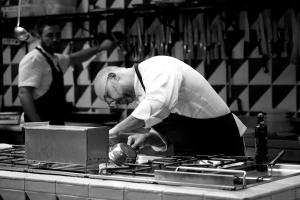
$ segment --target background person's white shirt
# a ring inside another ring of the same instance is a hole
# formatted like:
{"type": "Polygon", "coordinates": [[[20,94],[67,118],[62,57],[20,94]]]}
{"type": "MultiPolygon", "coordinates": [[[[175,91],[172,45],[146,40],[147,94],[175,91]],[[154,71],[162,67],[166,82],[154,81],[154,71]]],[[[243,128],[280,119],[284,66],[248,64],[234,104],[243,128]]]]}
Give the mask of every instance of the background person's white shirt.
{"type": "MultiPolygon", "coordinates": [[[[52,80],[52,75],[51,68],[47,61],[44,57],[37,49],[34,49],[24,56],[19,65],[18,84],[19,87],[23,87],[27,86],[35,88],[33,92],[33,98],[36,99],[42,96],[49,90],[52,80]]],[[[69,65],[70,59],[68,55],[58,54],[51,55],[44,51],[53,62],[55,66],[60,66],[62,71],[65,72],[69,65]]]]}

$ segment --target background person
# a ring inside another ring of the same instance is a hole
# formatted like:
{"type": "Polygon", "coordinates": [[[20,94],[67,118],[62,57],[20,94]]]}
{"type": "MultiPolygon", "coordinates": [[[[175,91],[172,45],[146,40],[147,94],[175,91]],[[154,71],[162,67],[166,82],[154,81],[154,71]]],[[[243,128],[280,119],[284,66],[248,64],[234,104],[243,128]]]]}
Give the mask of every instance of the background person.
{"type": "Polygon", "coordinates": [[[25,115],[25,122],[50,121],[50,124],[64,124],[67,111],[65,96],[63,75],[64,73],[70,65],[75,65],[87,60],[100,51],[108,49],[112,46],[112,42],[109,40],[105,40],[102,45],[83,50],[67,55],[63,55],[58,53],[61,47],[61,28],[56,22],[47,22],[40,26],[39,30],[40,44],[34,49],[24,56],[19,65],[19,78],[18,82],[19,90],[19,96],[25,115]]]}

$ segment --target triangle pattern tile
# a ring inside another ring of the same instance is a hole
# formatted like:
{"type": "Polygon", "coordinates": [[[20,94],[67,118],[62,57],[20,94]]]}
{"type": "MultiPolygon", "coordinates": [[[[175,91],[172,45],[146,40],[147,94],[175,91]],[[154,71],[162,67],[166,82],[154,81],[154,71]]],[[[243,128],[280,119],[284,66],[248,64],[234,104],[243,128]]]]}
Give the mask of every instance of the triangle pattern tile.
{"type": "MultiPolygon", "coordinates": [[[[276,106],[274,106],[275,108],[279,110],[285,110],[291,112],[295,112],[297,109],[296,98],[296,87],[292,86],[291,86],[292,88],[284,97],[279,103],[278,101],[276,106]]],[[[273,93],[274,95],[274,92],[273,93]]],[[[274,100],[273,101],[274,103],[274,100]]]]}
{"type": "Polygon", "coordinates": [[[83,108],[87,108],[91,107],[91,86],[85,86],[85,89],[81,95],[80,98],[77,99],[76,103],[76,107],[83,108]]]}
{"type": "Polygon", "coordinates": [[[156,19],[153,19],[152,23],[150,24],[148,30],[149,34],[152,34],[156,32],[158,26],[159,27],[161,24],[158,18],[154,18],[156,19]]]}
{"type": "Polygon", "coordinates": [[[11,62],[12,62],[14,58],[17,54],[19,50],[23,48],[23,45],[13,46],[12,44],[10,47],[10,51],[11,55],[10,53],[11,62]]]}
{"type": "Polygon", "coordinates": [[[85,13],[89,11],[89,0],[79,0],[81,1],[77,1],[77,12],[81,13],[85,13]]]}
{"type": "Polygon", "coordinates": [[[12,87],[5,87],[5,91],[4,93],[3,100],[4,106],[9,107],[11,107],[13,103],[11,102],[13,102],[12,99],[12,87]]]}
{"type": "Polygon", "coordinates": [[[295,84],[296,82],[296,66],[293,64],[289,64],[289,61],[286,59],[279,59],[281,60],[275,59],[277,60],[273,60],[272,75],[273,84],[295,84]]]}
{"type": "Polygon", "coordinates": [[[64,74],[64,84],[67,85],[72,85],[74,84],[73,73],[73,66],[70,66],[64,74]]]}
{"type": "Polygon", "coordinates": [[[74,84],[76,85],[78,83],[78,79],[83,70],[83,69],[82,65],[76,65],[75,67],[74,65],[73,72],[74,84]]]}
{"type": "Polygon", "coordinates": [[[22,106],[21,102],[19,98],[16,98],[14,102],[13,101],[13,106],[16,107],[22,107],[22,106]]]}
{"type": "Polygon", "coordinates": [[[232,59],[243,59],[244,57],[244,39],[241,39],[234,47],[232,51],[232,59]]]}
{"type": "Polygon", "coordinates": [[[107,19],[107,30],[111,30],[109,31],[114,32],[116,31],[123,32],[124,34],[125,30],[125,22],[124,18],[111,18],[107,19]]]}
{"type": "Polygon", "coordinates": [[[124,1],[126,0],[107,0],[108,2],[107,3],[108,7],[111,8],[125,8],[125,2],[124,1]],[[109,1],[111,3],[108,4],[109,1]]]}
{"type": "Polygon", "coordinates": [[[256,59],[254,58],[258,59],[256,58],[262,58],[262,55],[260,55],[259,50],[259,49],[257,46],[256,49],[255,47],[251,53],[250,52],[249,58],[256,59]]]}
{"type": "MultiPolygon", "coordinates": [[[[226,67],[225,62],[221,62],[213,72],[208,79],[209,83],[214,84],[226,84],[226,67]]],[[[210,73],[212,72],[207,72],[210,73]]]]}
{"type": "Polygon", "coordinates": [[[75,103],[77,106],[77,102],[81,99],[82,95],[83,97],[85,92],[90,86],[88,85],[77,85],[75,88],[74,92],[75,96],[75,103]]]}
{"type": "Polygon", "coordinates": [[[13,86],[11,87],[12,91],[12,102],[15,102],[18,98],[18,93],[19,89],[18,86],[13,86]]]}
{"type": "Polygon", "coordinates": [[[79,75],[77,79],[77,84],[80,85],[86,85],[90,84],[91,80],[90,82],[89,71],[87,69],[83,69],[79,75]]]}
{"type": "Polygon", "coordinates": [[[136,19],[135,17],[133,24],[131,26],[130,30],[133,35],[137,35],[138,33],[138,26],[140,26],[141,31],[144,30],[143,25],[143,18],[139,17],[137,17],[136,19]]]}
{"type": "Polygon", "coordinates": [[[257,43],[254,41],[257,41],[256,32],[255,30],[251,30],[250,28],[250,42],[244,41],[244,58],[249,58],[252,52],[252,58],[257,58],[257,56],[259,56],[258,52],[257,43]],[[255,52],[255,48],[257,48],[257,49],[255,52]]]}
{"type": "Polygon", "coordinates": [[[91,78],[91,82],[93,82],[98,72],[104,67],[105,63],[106,62],[90,62],[92,63],[88,66],[87,70],[88,68],[89,77],[91,78]]]}
{"type": "Polygon", "coordinates": [[[245,112],[249,111],[249,88],[247,87],[235,100],[231,103],[230,108],[232,111],[238,111],[245,112]],[[239,108],[238,104],[242,104],[239,106],[241,106],[241,110],[239,110],[239,108]]]}
{"type": "Polygon", "coordinates": [[[94,100],[92,106],[94,108],[98,108],[109,109],[109,108],[108,104],[98,98],[94,100]]]}
{"type": "MultiPolygon", "coordinates": [[[[98,0],[94,3],[95,7],[96,8],[100,8],[104,9],[107,8],[106,1],[107,0],[98,0]]],[[[91,0],[90,3],[91,5],[91,0]]]]}
{"type": "Polygon", "coordinates": [[[237,84],[247,84],[249,83],[248,78],[248,74],[249,74],[248,70],[249,68],[248,64],[248,60],[246,60],[239,64],[239,66],[234,64],[233,66],[232,64],[232,70],[233,74],[232,79],[232,83],[237,84]],[[238,67],[237,69],[235,68],[238,67]]]}
{"type": "Polygon", "coordinates": [[[3,64],[10,64],[11,62],[11,47],[10,46],[6,46],[3,50],[2,52],[3,58],[3,64]]]}
{"type": "Polygon", "coordinates": [[[270,73],[265,73],[263,67],[265,63],[264,63],[262,59],[249,59],[249,78],[250,84],[259,84],[257,85],[264,84],[270,84],[271,82],[271,78],[270,73]]]}
{"type": "Polygon", "coordinates": [[[225,102],[226,100],[226,89],[225,85],[212,85],[212,86],[214,89],[225,102]]]}
{"type": "Polygon", "coordinates": [[[228,49],[232,49],[231,54],[232,54],[231,57],[234,58],[233,56],[235,52],[235,56],[237,56],[236,58],[243,58],[243,53],[242,55],[243,49],[242,42],[240,41],[243,41],[243,37],[244,35],[243,31],[233,30],[227,30],[226,34],[227,40],[226,42],[227,46],[228,49]],[[234,52],[235,47],[237,47],[237,48],[234,52]],[[237,53],[237,51],[240,51],[240,53],[237,53]]]}
{"type": "Polygon", "coordinates": [[[73,102],[74,104],[75,100],[75,87],[73,86],[65,86],[65,89],[66,93],[65,91],[66,101],[69,102],[73,102]]]}
{"type": "Polygon", "coordinates": [[[17,64],[12,64],[11,67],[11,74],[12,78],[11,76],[12,84],[14,85],[18,85],[18,69],[19,65],[17,64]]]}
{"type": "MultiPolygon", "coordinates": [[[[228,100],[227,101],[230,106],[234,100],[239,97],[242,92],[246,89],[247,89],[247,85],[231,85],[231,96],[232,97],[228,96],[228,100]]],[[[229,87],[230,87],[228,84],[228,90],[229,92],[229,87]]]]}
{"type": "Polygon", "coordinates": [[[211,76],[212,76],[216,69],[217,69],[221,66],[223,66],[223,69],[225,65],[224,61],[220,60],[212,60],[209,65],[205,65],[205,77],[208,81],[209,80],[211,76]]]}
{"type": "Polygon", "coordinates": [[[109,53],[107,61],[110,62],[114,62],[122,60],[125,60],[125,58],[120,48],[117,47],[113,49],[112,52],[107,52],[109,53]]]}
{"type": "Polygon", "coordinates": [[[125,0],[125,6],[128,8],[133,8],[134,6],[132,5],[137,4],[142,4],[143,2],[143,0],[125,0]]]}
{"type": "Polygon", "coordinates": [[[107,20],[105,19],[101,20],[100,20],[97,27],[97,33],[107,33],[108,32],[107,29],[108,24],[107,26],[107,20]]]}
{"type": "Polygon", "coordinates": [[[90,35],[88,30],[90,29],[90,25],[88,21],[85,21],[80,23],[80,27],[77,27],[73,25],[73,29],[75,29],[75,33],[73,30],[74,38],[88,38],[90,35]]]}
{"type": "Polygon", "coordinates": [[[195,67],[196,71],[197,71],[202,75],[204,76],[204,70],[205,66],[204,68],[204,62],[200,62],[200,64],[199,64],[195,67]]]}
{"type": "Polygon", "coordinates": [[[273,88],[272,95],[273,93],[272,99],[274,109],[275,108],[282,102],[291,91],[294,87],[293,85],[273,85],[272,90],[273,88]]]}
{"type": "Polygon", "coordinates": [[[23,48],[18,48],[18,49],[15,53],[13,57],[12,55],[13,60],[12,58],[12,63],[18,64],[25,55],[26,53],[25,47],[21,47],[23,48]]]}
{"type": "Polygon", "coordinates": [[[249,86],[249,102],[250,110],[253,111],[261,111],[268,110],[272,109],[272,91],[270,86],[260,85],[256,85],[258,86],[249,86]]]}
{"type": "Polygon", "coordinates": [[[72,32],[73,34],[72,30],[73,32],[72,22],[68,22],[66,23],[65,23],[62,29],[61,34],[61,38],[64,39],[71,39],[73,35],[72,32]]]}
{"type": "Polygon", "coordinates": [[[221,98],[227,103],[226,101],[227,99],[227,87],[226,89],[225,84],[222,89],[222,91],[221,89],[218,93],[221,98]]]}
{"type": "Polygon", "coordinates": [[[6,87],[6,85],[11,85],[12,81],[11,77],[12,78],[11,72],[12,74],[11,69],[11,65],[5,65],[5,68],[2,70],[4,71],[3,76],[3,83],[6,87]]]}

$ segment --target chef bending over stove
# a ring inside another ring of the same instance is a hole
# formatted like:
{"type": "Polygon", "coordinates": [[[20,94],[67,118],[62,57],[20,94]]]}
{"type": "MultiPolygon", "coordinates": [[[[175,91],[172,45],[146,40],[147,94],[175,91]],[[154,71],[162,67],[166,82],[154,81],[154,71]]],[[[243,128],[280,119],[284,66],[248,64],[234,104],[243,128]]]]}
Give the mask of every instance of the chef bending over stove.
{"type": "Polygon", "coordinates": [[[129,116],[109,130],[110,144],[117,143],[119,138],[120,133],[132,133],[126,142],[134,148],[140,148],[149,145],[156,151],[165,151],[172,143],[175,155],[193,155],[197,154],[210,155],[224,154],[225,155],[244,155],[244,145],[242,136],[247,127],[231,112],[229,108],[223,100],[204,77],[190,66],[175,58],[167,56],[154,56],[130,68],[126,68],[114,66],[106,67],[99,71],[95,80],[95,91],[98,97],[110,105],[111,103],[122,104],[128,104],[137,100],[138,104],[134,110],[129,116]],[[138,128],[144,128],[150,130],[146,133],[134,133],[138,128]]]}

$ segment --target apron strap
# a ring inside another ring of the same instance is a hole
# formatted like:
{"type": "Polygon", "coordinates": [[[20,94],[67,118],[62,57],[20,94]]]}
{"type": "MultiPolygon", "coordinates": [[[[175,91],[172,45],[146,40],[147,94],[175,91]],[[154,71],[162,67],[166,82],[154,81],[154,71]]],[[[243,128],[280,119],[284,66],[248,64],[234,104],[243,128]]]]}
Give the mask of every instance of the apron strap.
{"type": "Polygon", "coordinates": [[[134,68],[138,78],[144,90],[145,91],[146,91],[145,87],[143,83],[142,77],[138,68],[138,64],[134,64],[134,68]]]}
{"type": "Polygon", "coordinates": [[[59,68],[55,67],[55,65],[51,59],[50,60],[49,56],[46,55],[41,48],[37,47],[36,48],[45,58],[47,62],[51,67],[52,68],[57,70],[57,71],[61,72],[61,70],[59,65],[58,63],[58,67],[59,68]]]}

